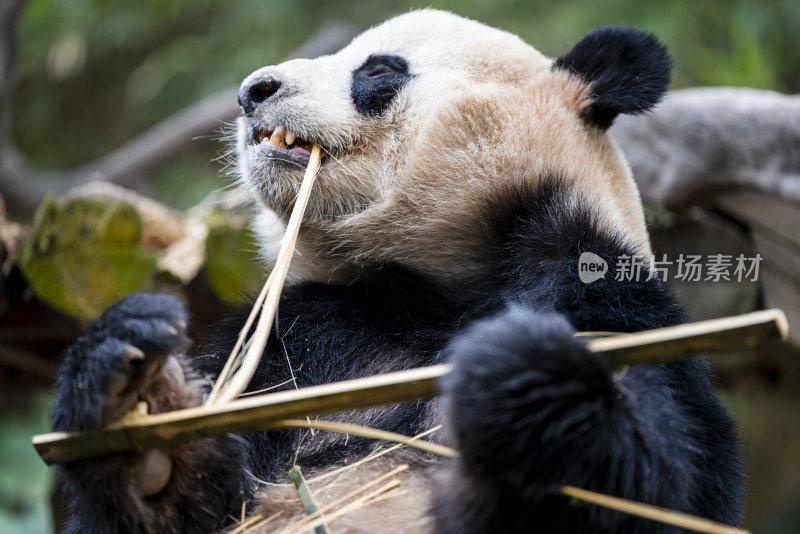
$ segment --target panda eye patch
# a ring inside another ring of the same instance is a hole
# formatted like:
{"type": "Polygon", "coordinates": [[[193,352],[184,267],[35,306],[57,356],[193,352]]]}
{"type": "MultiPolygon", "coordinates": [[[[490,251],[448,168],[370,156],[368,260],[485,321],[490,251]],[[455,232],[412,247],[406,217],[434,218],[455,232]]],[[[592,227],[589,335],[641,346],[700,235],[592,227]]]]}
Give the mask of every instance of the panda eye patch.
{"type": "Polygon", "coordinates": [[[351,86],[351,98],[358,112],[367,116],[375,116],[384,113],[394,100],[398,92],[405,82],[413,76],[409,71],[408,63],[403,57],[391,55],[370,55],[362,65],[353,72],[351,86]]]}

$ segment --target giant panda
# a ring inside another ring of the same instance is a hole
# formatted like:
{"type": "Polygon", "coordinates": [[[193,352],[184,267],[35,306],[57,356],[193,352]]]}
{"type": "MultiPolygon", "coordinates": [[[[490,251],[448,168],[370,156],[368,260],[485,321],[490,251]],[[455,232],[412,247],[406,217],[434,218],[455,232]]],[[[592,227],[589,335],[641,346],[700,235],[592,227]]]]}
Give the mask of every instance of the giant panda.
{"type": "MultiPolygon", "coordinates": [[[[438,401],[386,406],[340,415],[340,419],[413,436],[442,423],[435,439],[457,448],[460,457],[443,461],[413,451],[389,454],[316,491],[340,495],[403,462],[413,467],[400,477],[407,492],[332,523],[332,532],[423,533],[589,532],[594,533],[673,532],[677,529],[590,505],[580,506],[553,491],[566,484],[685,512],[734,526],[741,521],[742,470],[734,426],[713,393],[708,365],[700,357],[673,363],[616,369],[573,335],[578,331],[630,332],[682,323],[688,318],[671,291],[656,276],[617,280],[613,274],[619,257],[652,255],[639,196],[629,168],[607,132],[617,115],[644,113],[658,103],[669,83],[670,61],[664,47],[648,34],[616,26],[594,29],[565,54],[553,61],[511,34],[444,12],[426,9],[401,15],[363,33],[337,54],[311,60],[299,59],[254,71],[241,85],[236,147],[239,180],[265,215],[287,221],[314,142],[326,152],[298,239],[290,284],[282,293],[276,326],[250,390],[292,381],[301,387],[450,361],[453,366],[438,401]],[[578,274],[579,257],[589,251],[610,265],[607,276],[585,284],[578,274]]],[[[153,451],[76,462],[60,467],[60,480],[70,501],[69,533],[201,533],[222,531],[237,524],[244,504],[251,515],[284,512],[263,530],[270,533],[304,511],[290,498],[285,472],[296,462],[309,477],[362,459],[375,444],[352,436],[285,430],[224,436],[153,451]]],[[[177,298],[162,294],[137,294],[115,303],[67,352],[59,374],[52,428],[60,432],[102,428],[146,400],[151,413],[198,405],[224,363],[243,322],[243,315],[213,326],[206,344],[191,348],[186,337],[187,313],[177,298]]]]}

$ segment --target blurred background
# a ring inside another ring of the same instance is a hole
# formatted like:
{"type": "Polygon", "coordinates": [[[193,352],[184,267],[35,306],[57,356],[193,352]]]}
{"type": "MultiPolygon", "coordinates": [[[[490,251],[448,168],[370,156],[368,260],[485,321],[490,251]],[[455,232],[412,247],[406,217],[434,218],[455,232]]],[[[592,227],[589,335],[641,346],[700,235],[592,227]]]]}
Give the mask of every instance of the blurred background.
{"type": "MultiPolygon", "coordinates": [[[[32,0],[27,3],[20,28],[11,120],[12,134],[21,150],[41,169],[63,169],[94,160],[165,117],[202,98],[233,85],[257,67],[277,62],[298,48],[323,22],[345,20],[361,30],[416,6],[413,2],[392,1],[352,2],[241,0],[233,1],[189,0],[32,0]]],[[[607,1],[455,0],[417,3],[454,11],[517,34],[550,56],[562,55],[587,31],[602,24],[626,24],[651,31],[666,43],[675,59],[674,87],[721,85],[755,87],[794,93],[800,88],[800,9],[791,0],[739,1],[607,1]]],[[[219,184],[218,167],[210,163],[221,146],[213,138],[197,139],[195,153],[161,169],[152,180],[155,195],[177,206],[190,207],[219,184]]]]}
{"type": "MultiPolygon", "coordinates": [[[[7,136],[34,172],[28,185],[0,183],[10,221],[29,224],[35,212],[24,188],[53,187],[83,165],[91,165],[161,121],[210,96],[237,86],[241,79],[256,68],[278,62],[296,51],[327,22],[338,21],[357,32],[414,7],[437,6],[515,33],[551,57],[564,53],[590,29],[605,24],[625,24],[655,33],[671,50],[675,66],[673,88],[704,86],[750,87],[788,93],[800,92],[800,10],[796,0],[733,1],[543,0],[376,1],[254,0],[30,0],[24,3],[17,28],[17,45],[2,107],[7,136]]],[[[742,355],[731,368],[720,368],[720,392],[739,422],[746,448],[750,481],[746,525],[759,533],[800,532],[800,416],[796,353],[788,349],[779,356],[742,355]]],[[[44,347],[49,354],[34,368],[8,356],[0,361],[0,532],[52,532],[52,475],[30,447],[30,436],[47,430],[52,372],[65,339],[82,328],[82,321],[63,318],[43,305],[35,313],[58,325],[60,337],[44,347]]],[[[176,157],[164,160],[129,185],[179,210],[189,208],[228,183],[220,174],[224,124],[218,121],[175,150],[176,157]]],[[[675,243],[675,219],[657,205],[647,207],[652,226],[675,243]]],[[[0,346],[11,337],[27,308],[21,307],[15,318],[0,322],[0,346]]],[[[32,299],[23,285],[15,299],[32,299]]],[[[753,307],[760,306],[759,294],[752,294],[753,307]]],[[[18,1],[6,0],[5,11],[18,1]]]]}

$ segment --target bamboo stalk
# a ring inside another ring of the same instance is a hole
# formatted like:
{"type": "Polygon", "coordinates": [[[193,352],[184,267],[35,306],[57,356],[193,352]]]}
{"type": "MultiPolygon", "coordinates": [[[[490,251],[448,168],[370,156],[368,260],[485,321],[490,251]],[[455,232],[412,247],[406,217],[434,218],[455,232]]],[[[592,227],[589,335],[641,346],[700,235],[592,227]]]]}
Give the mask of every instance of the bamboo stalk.
{"type": "Polygon", "coordinates": [[[232,356],[239,353],[245,341],[246,334],[249,332],[258,314],[262,307],[268,291],[272,274],[271,272],[268,279],[253,305],[250,313],[231,352],[231,356],[228,358],[212,388],[206,401],[210,404],[216,401],[217,396],[233,372],[234,366],[238,359],[232,356]]]}
{"type": "Polygon", "coordinates": [[[301,469],[297,464],[289,470],[289,476],[293,482],[298,492],[298,494],[309,516],[318,516],[322,522],[314,528],[316,534],[328,534],[327,526],[324,521],[324,517],[319,511],[319,506],[313,496],[310,489],[307,485],[302,473],[301,469]]]}
{"type": "Polygon", "coordinates": [[[277,310],[279,300],[292,258],[301,223],[321,161],[321,147],[317,144],[313,144],[307,168],[282,240],[277,260],[259,297],[259,301],[254,306],[232,352],[222,372],[214,385],[205,404],[210,405],[226,403],[234,399],[246,389],[259,363],[268,339],[277,310]],[[240,355],[239,350],[248,334],[256,315],[259,315],[256,327],[248,341],[248,348],[240,355]],[[240,362],[238,369],[233,363],[240,362]]]}
{"type": "MultiPolygon", "coordinates": [[[[611,496],[571,486],[563,486],[554,491],[557,494],[594,505],[615,510],[638,517],[683,528],[697,532],[708,534],[750,534],[745,530],[721,524],[696,516],[634,501],[611,496]]],[[[403,465],[343,497],[292,525],[292,530],[303,526],[310,528],[309,524],[319,519],[322,513],[327,513],[374,486],[407,469],[408,465],[403,465]]],[[[458,455],[457,451],[443,446],[446,451],[445,456],[454,457],[458,455]]]]}
{"type": "MultiPolygon", "coordinates": [[[[33,444],[45,462],[51,464],[68,462],[107,454],[144,450],[226,433],[268,428],[285,419],[326,414],[378,405],[432,398],[438,394],[438,380],[450,370],[450,365],[444,364],[347,381],[235,400],[228,403],[187,409],[131,419],[124,419],[104,429],[84,432],[60,432],[34,436],[33,444]]],[[[660,362],[695,353],[716,354],[738,350],[771,340],[785,338],[787,333],[786,318],[781,310],[768,310],[740,316],[707,321],[594,340],[587,343],[589,350],[602,351],[614,366],[660,362]],[[636,347],[642,347],[641,355],[636,347]]]]}
{"type": "Polygon", "coordinates": [[[305,523],[296,528],[292,524],[278,533],[280,534],[298,534],[316,527],[326,521],[331,522],[366,506],[383,500],[388,497],[397,495],[400,492],[394,491],[401,486],[400,482],[395,480],[370,493],[365,496],[358,499],[331,513],[324,518],[319,518],[309,523],[305,523]]]}
{"type": "Polygon", "coordinates": [[[227,534],[243,534],[255,528],[259,528],[267,524],[283,514],[279,511],[267,517],[260,515],[253,516],[253,517],[239,525],[227,534]]]}
{"type": "Polygon", "coordinates": [[[709,534],[750,534],[745,530],[720,524],[703,518],[654,506],[602,494],[570,486],[562,486],[557,492],[563,495],[578,500],[658,522],[698,532],[709,534]]]}
{"type": "Polygon", "coordinates": [[[58,432],[35,436],[32,443],[47,464],[63,463],[108,454],[144,450],[231,432],[239,432],[261,428],[269,428],[284,419],[337,412],[383,404],[431,398],[438,394],[438,379],[449,371],[449,365],[440,365],[358,379],[240,399],[222,405],[204,406],[123,420],[104,429],[84,432],[58,432]]]}
{"type": "Polygon", "coordinates": [[[587,345],[590,350],[605,353],[611,366],[646,364],[678,359],[699,354],[708,355],[730,352],[752,348],[771,340],[786,340],[788,333],[788,322],[782,310],[770,309],[736,316],[684,324],[682,325],[590,340],[587,345]]]}
{"type": "MultiPolygon", "coordinates": [[[[366,456],[355,462],[323,473],[314,477],[310,482],[316,483],[333,477],[337,477],[345,474],[396,450],[405,446],[399,443],[385,449],[378,448],[366,456]]],[[[410,438],[412,440],[418,440],[441,429],[442,425],[437,425],[410,438]]]]}
{"type": "Polygon", "coordinates": [[[321,508],[314,513],[307,516],[290,525],[288,528],[295,530],[305,526],[310,523],[321,518],[323,514],[328,514],[338,507],[357,497],[381,483],[404,471],[408,470],[409,466],[407,464],[403,464],[389,472],[371,481],[331,503],[321,508]]]}

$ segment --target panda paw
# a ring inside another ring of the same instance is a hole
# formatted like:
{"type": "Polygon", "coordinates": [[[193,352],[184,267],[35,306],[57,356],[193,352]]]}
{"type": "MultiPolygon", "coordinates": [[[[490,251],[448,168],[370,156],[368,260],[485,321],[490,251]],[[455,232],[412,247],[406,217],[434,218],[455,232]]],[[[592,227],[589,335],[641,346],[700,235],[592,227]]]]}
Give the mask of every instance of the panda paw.
{"type": "Polygon", "coordinates": [[[602,357],[589,351],[573,336],[574,330],[564,316],[536,312],[516,305],[496,316],[479,322],[456,339],[450,348],[453,370],[444,382],[444,419],[450,426],[448,433],[455,441],[460,453],[461,468],[471,476],[487,482],[515,488],[535,499],[547,492],[552,484],[563,484],[573,478],[571,471],[580,469],[579,460],[586,446],[586,432],[602,422],[617,397],[610,369],[602,357]],[[563,460],[573,454],[577,463],[573,466],[563,460]]]}
{"type": "Polygon", "coordinates": [[[67,351],[58,378],[59,393],[53,419],[53,430],[78,431],[102,427],[131,411],[140,400],[146,400],[144,393],[165,378],[179,388],[186,378],[182,366],[175,356],[187,346],[187,316],[184,306],[177,298],[162,294],[136,294],[124,298],[110,307],[92,328],[67,351]]]}

